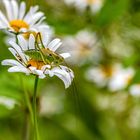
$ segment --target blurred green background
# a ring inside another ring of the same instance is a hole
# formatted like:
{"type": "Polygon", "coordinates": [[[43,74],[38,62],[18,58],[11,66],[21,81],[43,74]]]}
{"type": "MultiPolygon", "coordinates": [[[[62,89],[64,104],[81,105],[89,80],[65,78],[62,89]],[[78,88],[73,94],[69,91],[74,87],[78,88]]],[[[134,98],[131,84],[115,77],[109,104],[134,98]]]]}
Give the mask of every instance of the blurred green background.
{"type": "MultiPolygon", "coordinates": [[[[140,97],[131,96],[129,89],[130,86],[136,83],[140,83],[140,54],[139,56],[140,48],[140,0],[104,0],[102,8],[96,13],[92,12],[89,6],[88,6],[83,10],[78,9],[76,5],[72,4],[67,4],[62,0],[26,0],[27,5],[35,4],[39,5],[41,11],[45,12],[46,18],[46,22],[52,27],[55,36],[61,38],[62,42],[67,36],[75,37],[77,33],[83,30],[87,30],[96,34],[97,49],[92,53],[102,56],[98,61],[95,57],[89,59],[90,55],[81,54],[83,60],[74,60],[76,63],[67,62],[76,75],[72,86],[65,91],[62,81],[56,78],[50,78],[49,76],[45,79],[39,81],[38,96],[38,114],[39,129],[41,140],[140,140],[140,97]],[[134,67],[135,75],[128,86],[118,91],[113,92],[108,89],[107,86],[101,87],[89,80],[86,76],[88,69],[92,67],[105,66],[111,65],[116,63],[121,63],[125,68],[130,67],[134,67]],[[114,52],[114,48],[118,50],[114,52]],[[96,52],[99,48],[100,52],[96,52]],[[84,60],[84,63],[80,63],[84,60]]],[[[13,108],[9,108],[0,101],[0,140],[25,140],[25,136],[26,130],[30,129],[29,124],[29,114],[24,93],[23,83],[26,90],[31,98],[32,96],[34,77],[30,76],[25,76],[24,74],[10,73],[7,72],[7,67],[0,66],[0,96],[7,97],[17,102],[13,108]],[[22,82],[20,77],[24,78],[22,82]]],[[[8,50],[8,46],[5,44],[6,34],[0,31],[1,42],[0,40],[0,61],[9,58],[13,58],[13,57],[8,50]]],[[[69,47],[70,44],[65,46],[65,43],[63,47],[69,47]]],[[[30,130],[29,133],[33,133],[30,130]]]]}

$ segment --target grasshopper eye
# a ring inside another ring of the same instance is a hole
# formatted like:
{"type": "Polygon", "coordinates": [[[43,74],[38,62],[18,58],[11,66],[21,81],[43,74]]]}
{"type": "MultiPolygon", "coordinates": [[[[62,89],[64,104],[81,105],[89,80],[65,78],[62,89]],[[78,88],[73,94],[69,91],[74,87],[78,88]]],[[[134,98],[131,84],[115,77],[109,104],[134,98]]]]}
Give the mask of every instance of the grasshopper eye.
{"type": "Polygon", "coordinates": [[[49,54],[49,56],[52,56],[52,54],[49,54]]]}
{"type": "Polygon", "coordinates": [[[59,63],[56,59],[55,63],[58,64],[59,63]]]}

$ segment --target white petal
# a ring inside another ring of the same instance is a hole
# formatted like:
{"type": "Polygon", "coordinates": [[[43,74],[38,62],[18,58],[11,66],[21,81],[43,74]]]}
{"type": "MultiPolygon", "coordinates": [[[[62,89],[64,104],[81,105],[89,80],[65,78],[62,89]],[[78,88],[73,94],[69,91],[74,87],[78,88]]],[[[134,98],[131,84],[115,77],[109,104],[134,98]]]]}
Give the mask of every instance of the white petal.
{"type": "Polygon", "coordinates": [[[22,48],[17,44],[13,41],[9,41],[9,44],[16,50],[21,52],[22,50],[22,48]]]}
{"type": "Polygon", "coordinates": [[[35,49],[35,37],[31,34],[29,38],[29,49],[35,49]]]}
{"type": "Polygon", "coordinates": [[[69,77],[65,77],[67,76],[63,74],[65,73],[61,74],[63,73],[55,73],[56,76],[62,80],[65,86],[65,88],[68,88],[70,86],[70,82],[68,81],[70,81],[69,77]]]}
{"type": "Polygon", "coordinates": [[[31,16],[31,11],[29,11],[25,16],[23,20],[27,22],[28,22],[28,21],[32,15],[31,16]]]}
{"type": "Polygon", "coordinates": [[[27,60],[25,54],[24,54],[19,46],[19,44],[18,46],[15,42],[11,41],[8,43],[14,48],[16,53],[20,56],[22,60],[26,63],[27,60]]]}
{"type": "Polygon", "coordinates": [[[23,19],[23,18],[25,14],[26,7],[25,2],[21,2],[19,10],[19,17],[17,18],[22,19],[23,19]]]}
{"type": "Polygon", "coordinates": [[[29,11],[24,18],[24,20],[28,22],[29,19],[30,21],[30,17],[38,10],[38,6],[33,6],[35,7],[31,7],[29,11]]]}
{"type": "Polygon", "coordinates": [[[42,22],[47,18],[45,17],[41,17],[43,18],[39,18],[41,19],[34,25],[39,26],[43,23],[42,22]]]}
{"type": "Polygon", "coordinates": [[[40,79],[42,79],[46,77],[43,72],[44,71],[38,70],[33,71],[36,72],[34,73],[38,75],[40,79]]]}
{"type": "Polygon", "coordinates": [[[14,55],[17,60],[18,60],[17,54],[19,53],[13,48],[8,48],[10,52],[14,55]]]}
{"type": "Polygon", "coordinates": [[[0,29],[6,29],[7,27],[1,20],[0,23],[0,29]]]}
{"type": "Polygon", "coordinates": [[[18,6],[17,1],[13,0],[11,0],[12,9],[13,13],[12,12],[13,16],[13,19],[17,19],[18,17],[18,6]]]}
{"type": "Polygon", "coordinates": [[[28,49],[28,45],[27,42],[22,35],[18,35],[19,46],[20,45],[22,49],[23,50],[27,50],[28,49]]]}
{"type": "Polygon", "coordinates": [[[49,43],[48,48],[53,51],[56,51],[58,47],[62,44],[60,41],[60,39],[55,39],[49,43]]]}
{"type": "Polygon", "coordinates": [[[71,56],[70,53],[64,53],[60,54],[64,59],[65,59],[71,56]]]}
{"type": "Polygon", "coordinates": [[[22,66],[18,61],[10,59],[5,59],[7,60],[3,60],[1,64],[4,65],[17,66],[22,66]]]}
{"type": "Polygon", "coordinates": [[[9,24],[6,18],[2,13],[0,10],[0,19],[3,24],[8,27],[9,25],[9,24]]]}
{"type": "Polygon", "coordinates": [[[32,71],[36,70],[36,67],[31,66],[28,68],[32,71]]]}
{"type": "Polygon", "coordinates": [[[44,13],[40,12],[36,13],[34,16],[33,14],[31,18],[30,16],[30,20],[28,20],[28,24],[32,25],[36,23],[38,20],[39,22],[39,20],[43,15],[44,17],[44,13]]]}
{"type": "Polygon", "coordinates": [[[59,66],[61,67],[56,67],[50,70],[46,70],[45,73],[45,74],[49,74],[50,77],[51,75],[51,77],[55,75],[59,78],[64,82],[65,88],[68,88],[70,85],[72,81],[74,76],[71,70],[64,66],[59,66]],[[69,69],[69,73],[68,71],[69,69]]]}
{"type": "Polygon", "coordinates": [[[38,8],[39,10],[39,5],[38,7],[37,5],[30,8],[31,9],[31,13],[34,14],[36,11],[37,13],[38,8]]]}
{"type": "Polygon", "coordinates": [[[36,67],[31,67],[33,66],[29,67],[29,68],[32,72],[34,74],[40,76],[38,77],[42,79],[46,77],[43,72],[42,70],[37,70],[36,67]]]}
{"type": "Polygon", "coordinates": [[[40,25],[39,28],[41,30],[49,30],[51,28],[46,24],[44,23],[40,25]]]}
{"type": "Polygon", "coordinates": [[[55,76],[54,75],[53,71],[51,70],[47,70],[46,69],[45,74],[47,74],[51,77],[55,76]]]}
{"type": "Polygon", "coordinates": [[[69,68],[65,66],[60,65],[59,68],[67,73],[70,77],[71,81],[70,82],[73,80],[74,76],[74,75],[73,71],[69,68]]]}
{"type": "Polygon", "coordinates": [[[47,46],[48,42],[49,42],[52,35],[52,31],[49,27],[49,26],[45,24],[46,25],[42,24],[44,25],[38,25],[40,26],[34,25],[35,26],[31,27],[31,31],[32,30],[36,32],[40,32],[42,36],[42,39],[44,46],[47,46]]]}
{"type": "Polygon", "coordinates": [[[22,52],[21,54],[17,52],[14,48],[8,48],[9,50],[14,56],[18,61],[20,59],[16,56],[19,55],[23,61],[23,65],[27,63],[28,60],[29,62],[29,59],[26,55],[26,59],[25,56],[22,52]]]}
{"type": "Polygon", "coordinates": [[[42,66],[41,70],[44,71],[47,69],[50,69],[52,67],[49,65],[46,65],[42,66]]]}
{"type": "Polygon", "coordinates": [[[25,33],[29,30],[26,28],[22,28],[19,30],[20,31],[18,32],[25,33]]]}
{"type": "Polygon", "coordinates": [[[14,66],[10,68],[9,67],[8,72],[22,72],[28,74],[30,74],[30,72],[27,68],[18,66],[14,66]]]}
{"type": "Polygon", "coordinates": [[[3,1],[6,9],[7,15],[7,16],[10,22],[13,18],[13,14],[11,2],[9,0],[5,0],[3,1]]]}
{"type": "Polygon", "coordinates": [[[9,50],[16,58],[17,60],[17,55],[16,57],[17,51],[16,53],[15,49],[11,48],[8,48],[9,50]]]}

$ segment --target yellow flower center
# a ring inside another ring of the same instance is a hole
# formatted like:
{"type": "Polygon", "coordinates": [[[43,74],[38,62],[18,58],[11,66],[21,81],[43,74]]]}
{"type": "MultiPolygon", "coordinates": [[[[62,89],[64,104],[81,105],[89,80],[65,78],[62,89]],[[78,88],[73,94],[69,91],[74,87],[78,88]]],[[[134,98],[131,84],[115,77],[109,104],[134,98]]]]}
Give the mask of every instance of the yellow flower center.
{"type": "Polygon", "coordinates": [[[103,65],[102,70],[106,77],[111,77],[113,73],[113,70],[111,66],[104,66],[103,65]]]}
{"type": "Polygon", "coordinates": [[[80,57],[84,56],[88,56],[91,52],[91,49],[88,44],[84,43],[86,44],[82,43],[79,43],[79,53],[80,57]]]}
{"type": "Polygon", "coordinates": [[[21,20],[11,20],[13,21],[9,21],[11,22],[9,23],[12,28],[17,32],[19,32],[21,28],[25,28],[28,29],[29,27],[29,26],[25,21],[21,20]]]}
{"type": "MultiPolygon", "coordinates": [[[[38,43],[40,43],[40,40],[39,35],[37,38],[37,32],[33,31],[30,31],[26,32],[22,34],[25,39],[28,40],[31,34],[34,36],[38,43]]],[[[42,40],[42,36],[40,32],[41,41],[42,40]]]]}
{"type": "Polygon", "coordinates": [[[42,61],[39,61],[31,59],[31,60],[28,61],[27,66],[28,67],[32,66],[35,67],[40,70],[42,67],[43,66],[46,64],[42,61]]]}
{"type": "Polygon", "coordinates": [[[129,84],[131,83],[133,77],[132,76],[128,76],[125,80],[126,83],[129,84]]]}
{"type": "Polygon", "coordinates": [[[88,5],[89,4],[93,4],[96,0],[87,0],[88,5]]]}
{"type": "Polygon", "coordinates": [[[28,40],[31,34],[35,37],[36,37],[37,33],[34,31],[28,31],[30,32],[23,33],[23,37],[28,40]]]}

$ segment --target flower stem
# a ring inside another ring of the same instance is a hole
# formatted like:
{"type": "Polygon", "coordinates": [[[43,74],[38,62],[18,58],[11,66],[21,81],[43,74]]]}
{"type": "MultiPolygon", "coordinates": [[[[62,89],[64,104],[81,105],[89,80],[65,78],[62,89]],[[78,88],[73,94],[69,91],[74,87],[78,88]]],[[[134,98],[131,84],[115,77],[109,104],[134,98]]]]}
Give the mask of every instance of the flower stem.
{"type": "Polygon", "coordinates": [[[15,37],[17,45],[18,43],[18,38],[16,33],[15,37]]]}
{"type": "Polygon", "coordinates": [[[24,131],[23,140],[29,140],[30,138],[30,123],[29,114],[25,113],[25,120],[24,131]]]}
{"type": "Polygon", "coordinates": [[[37,119],[37,115],[36,102],[37,89],[38,83],[38,76],[36,76],[35,79],[34,88],[33,101],[33,108],[34,122],[34,140],[39,140],[38,126],[37,119]]]}
{"type": "Polygon", "coordinates": [[[25,96],[27,104],[30,114],[31,121],[33,124],[33,112],[30,100],[29,101],[29,97],[27,91],[25,92],[25,96]]]}
{"type": "Polygon", "coordinates": [[[26,87],[24,83],[23,78],[22,76],[18,77],[20,78],[21,87],[23,87],[24,96],[28,110],[26,111],[25,109],[25,126],[24,131],[23,140],[29,140],[30,138],[30,124],[32,123],[33,124],[34,123],[33,118],[33,112],[31,103],[29,97],[28,93],[26,89],[26,87]]]}

